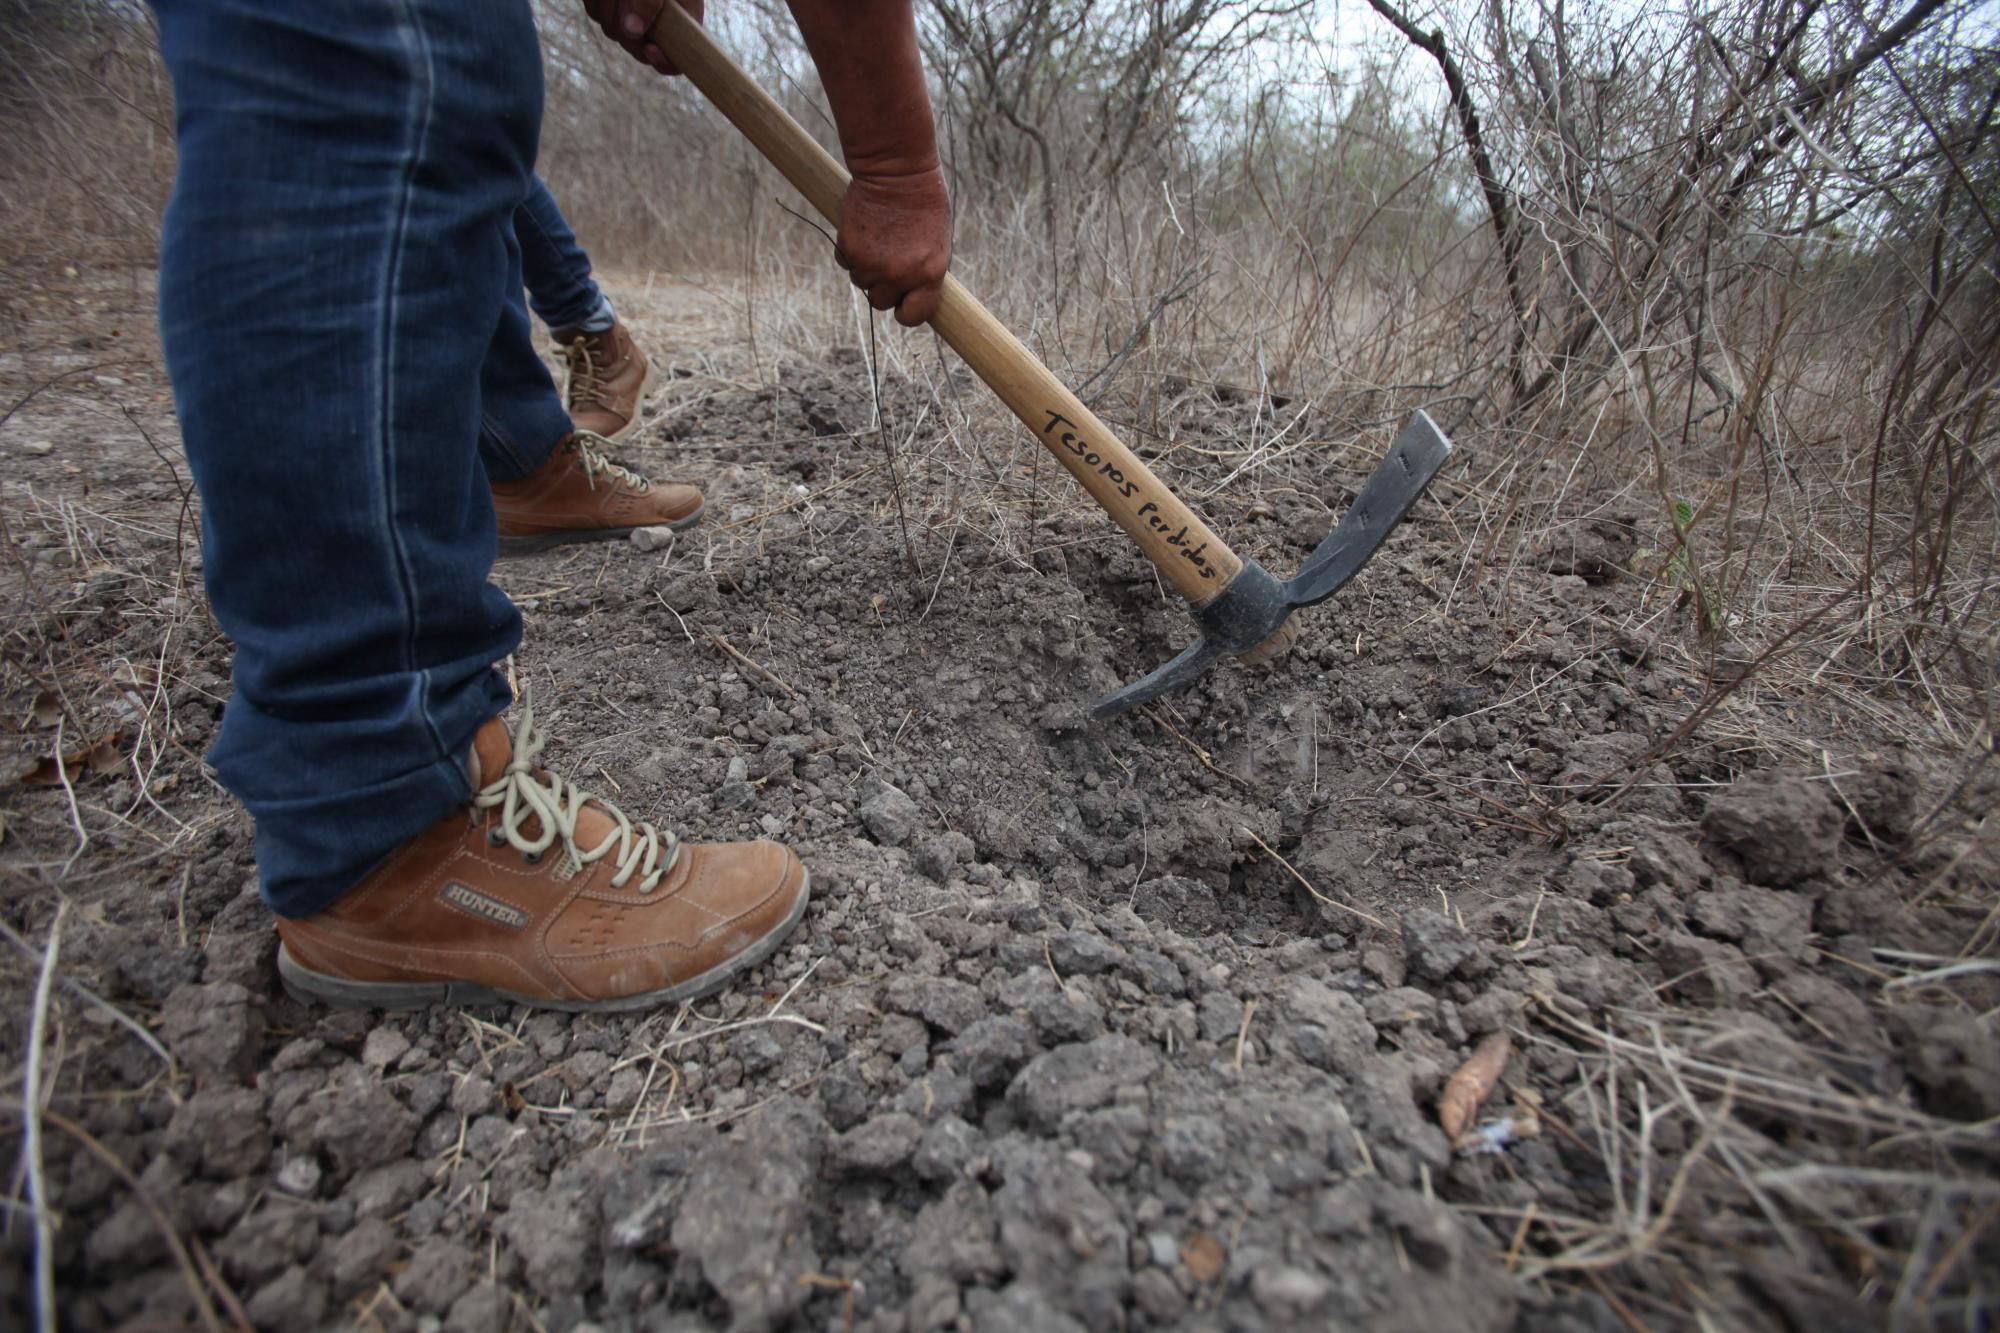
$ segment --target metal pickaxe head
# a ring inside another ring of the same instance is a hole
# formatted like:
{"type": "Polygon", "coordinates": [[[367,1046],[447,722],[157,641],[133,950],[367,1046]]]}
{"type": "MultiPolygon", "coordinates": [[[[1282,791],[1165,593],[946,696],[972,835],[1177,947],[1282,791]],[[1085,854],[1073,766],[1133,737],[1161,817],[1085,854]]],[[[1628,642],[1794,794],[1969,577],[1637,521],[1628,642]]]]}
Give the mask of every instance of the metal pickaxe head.
{"type": "Polygon", "coordinates": [[[1361,569],[1410,510],[1452,451],[1452,445],[1426,413],[1417,411],[1341,520],[1288,581],[1278,579],[1251,558],[1224,590],[1192,612],[1203,637],[1160,668],[1094,703],[1092,713],[1097,720],[1115,716],[1191,682],[1220,658],[1250,655],[1286,635],[1293,612],[1328,599],[1361,569]]]}

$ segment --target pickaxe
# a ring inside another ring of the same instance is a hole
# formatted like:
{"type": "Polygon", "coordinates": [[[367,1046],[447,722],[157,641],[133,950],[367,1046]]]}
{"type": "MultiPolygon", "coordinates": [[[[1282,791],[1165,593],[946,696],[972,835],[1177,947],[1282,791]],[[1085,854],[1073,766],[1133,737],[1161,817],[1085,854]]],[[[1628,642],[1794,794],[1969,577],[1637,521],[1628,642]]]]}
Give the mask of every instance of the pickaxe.
{"type": "MultiPolygon", "coordinates": [[[[1030,429],[1136,543],[1168,583],[1189,602],[1201,639],[1166,664],[1095,703],[1093,716],[1114,716],[1189,682],[1224,655],[1260,663],[1286,651],[1298,636],[1293,612],[1329,598],[1361,568],[1409,511],[1453,447],[1425,413],[1417,411],[1342,519],[1289,580],[1280,580],[1252,559],[1239,557],[958,281],[948,275],[931,326],[1030,429]]],[[[696,21],[673,2],[662,8],[649,35],[689,79],[830,222],[836,222],[849,177],[843,167],[716,46],[696,21]]]]}

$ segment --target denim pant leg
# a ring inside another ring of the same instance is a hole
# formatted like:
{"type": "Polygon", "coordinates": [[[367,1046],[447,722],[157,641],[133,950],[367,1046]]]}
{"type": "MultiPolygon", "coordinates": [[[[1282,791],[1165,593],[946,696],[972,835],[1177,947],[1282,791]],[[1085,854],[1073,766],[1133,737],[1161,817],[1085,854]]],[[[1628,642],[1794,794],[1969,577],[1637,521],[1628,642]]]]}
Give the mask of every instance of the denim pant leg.
{"type": "Polygon", "coordinates": [[[457,0],[155,0],[163,54],[175,88],[179,173],[163,230],[159,305],[163,341],[184,440],[202,498],[205,575],[216,618],[236,642],[235,690],[210,759],[254,817],[264,896],[281,915],[304,916],[325,907],[392,849],[460,805],[469,792],[461,760],[475,731],[510,702],[495,666],[520,640],[519,613],[487,577],[496,553],[495,515],[479,452],[483,366],[520,278],[509,262],[513,217],[530,180],[541,111],[540,53],[528,0],[493,0],[473,20],[457,0]]]}
{"type": "Polygon", "coordinates": [[[612,308],[594,281],[590,261],[546,185],[536,176],[515,218],[515,231],[520,243],[525,284],[534,313],[551,329],[583,328],[600,331],[611,326],[612,308]]]}
{"type": "Polygon", "coordinates": [[[517,242],[518,227],[506,235],[508,274],[505,300],[480,373],[481,404],[479,454],[492,481],[515,481],[537,470],[574,426],[534,345],[532,324],[522,297],[523,248],[517,242]]]}

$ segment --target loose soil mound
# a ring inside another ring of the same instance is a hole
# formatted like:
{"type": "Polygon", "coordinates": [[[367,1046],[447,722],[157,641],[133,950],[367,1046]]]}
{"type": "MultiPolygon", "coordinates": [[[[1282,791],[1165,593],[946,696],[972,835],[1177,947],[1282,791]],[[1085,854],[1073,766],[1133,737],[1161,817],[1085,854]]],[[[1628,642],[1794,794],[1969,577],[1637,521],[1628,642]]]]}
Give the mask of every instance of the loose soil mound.
{"type": "MultiPolygon", "coordinates": [[[[1455,472],[1278,665],[1226,668],[1146,714],[1093,725],[1087,702],[1179,648],[1188,621],[1130,547],[953,372],[885,383],[879,415],[859,352],[779,365],[766,383],[744,348],[686,340],[707,316],[678,289],[625,303],[672,377],[627,461],[706,484],[709,516],[664,552],[606,543],[502,563],[496,576],[528,613],[516,674],[559,739],[548,760],[573,779],[691,837],[777,836],[800,848],[818,889],[801,929],[767,966],[713,1001],[648,1016],[575,1018],[499,1010],[333,1015],[281,995],[245,822],[197,764],[226,703],[229,648],[206,619],[164,383],[146,335],[147,292],[126,277],[65,292],[86,318],[42,325],[4,364],[9,399],[62,375],[2,429],[11,588],[5,841],[9,1061],[18,1072],[58,888],[67,901],[51,999],[42,1157],[66,1327],[247,1320],[261,1327],[1001,1330],[1352,1327],[1421,1331],[1976,1323],[2000,1266],[1991,1122],[2000,1112],[1993,965],[1991,781],[1928,748],[1912,713],[1758,678],[1717,699],[1732,670],[1646,601],[1632,552],[1660,536],[1636,514],[1539,531],[1489,562],[1476,488],[1455,472]],[[1469,1142],[1448,1143],[1435,1112],[1445,1080],[1496,1031],[1514,1050],[1469,1142]]],[[[1310,551],[1369,468],[1374,437],[1297,452],[1201,501],[1220,529],[1279,571],[1310,551]]],[[[1190,386],[1138,438],[1191,496],[1229,477],[1265,403],[1190,386]]],[[[25,1319],[32,1288],[30,1213],[14,1210],[0,1300],[25,1319]]]]}

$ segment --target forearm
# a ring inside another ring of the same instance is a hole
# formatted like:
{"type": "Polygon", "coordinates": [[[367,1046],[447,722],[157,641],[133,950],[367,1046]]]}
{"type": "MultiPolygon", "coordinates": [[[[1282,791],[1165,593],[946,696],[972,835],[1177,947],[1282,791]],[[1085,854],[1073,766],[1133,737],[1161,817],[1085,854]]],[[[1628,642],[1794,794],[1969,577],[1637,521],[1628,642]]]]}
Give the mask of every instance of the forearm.
{"type": "Polygon", "coordinates": [[[832,111],[847,166],[854,174],[893,177],[935,171],[939,165],[932,111],[925,83],[910,0],[788,0],[789,7],[816,66],[832,111]]]}

